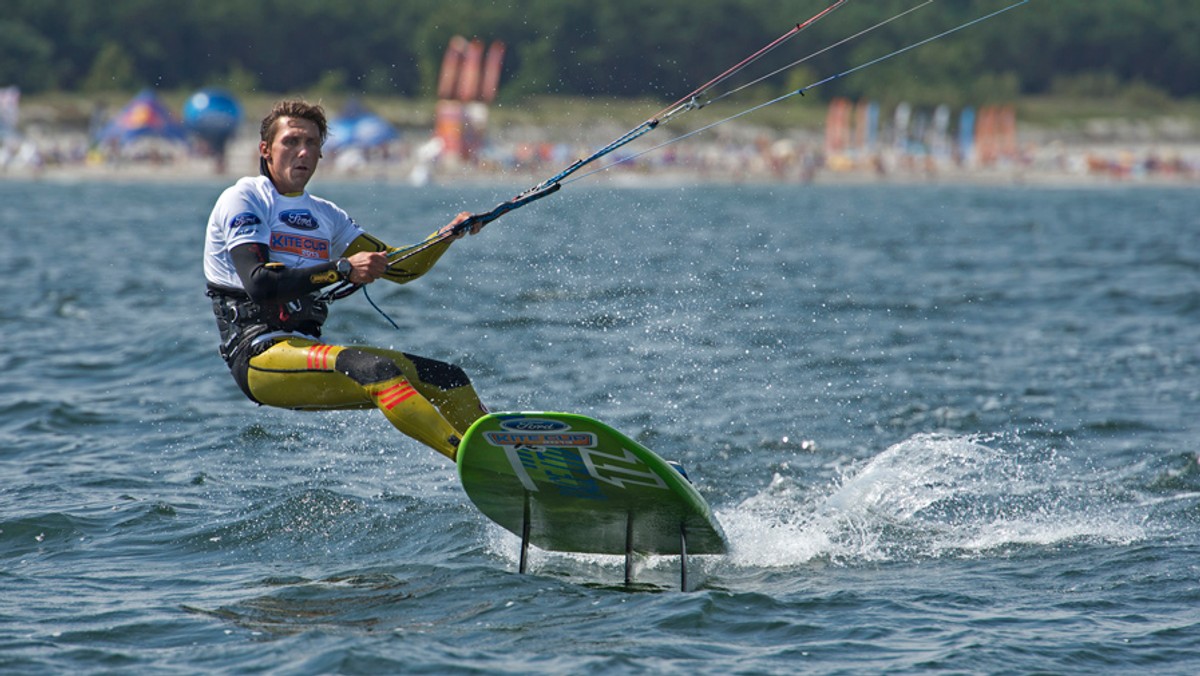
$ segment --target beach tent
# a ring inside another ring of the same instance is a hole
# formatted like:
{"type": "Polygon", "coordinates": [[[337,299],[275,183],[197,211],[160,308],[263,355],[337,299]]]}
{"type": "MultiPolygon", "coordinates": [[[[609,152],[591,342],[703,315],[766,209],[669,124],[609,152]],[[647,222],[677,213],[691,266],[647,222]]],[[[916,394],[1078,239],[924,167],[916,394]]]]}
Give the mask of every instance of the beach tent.
{"type": "Polygon", "coordinates": [[[329,122],[328,136],[325,148],[334,151],[351,148],[370,149],[385,145],[400,136],[395,127],[381,117],[369,111],[359,102],[352,100],[340,114],[329,122]]]}
{"type": "Polygon", "coordinates": [[[226,166],[227,146],[236,133],[242,117],[241,108],[236,98],[224,89],[208,88],[196,92],[185,101],[182,112],[183,123],[186,129],[200,141],[198,149],[200,154],[213,157],[216,161],[215,168],[218,173],[224,173],[226,166]]]}
{"type": "Polygon", "coordinates": [[[241,108],[236,98],[228,92],[220,89],[208,88],[196,92],[188,98],[183,107],[183,123],[188,130],[214,147],[222,146],[234,135],[241,120],[241,108]]]}
{"type": "Polygon", "coordinates": [[[97,140],[103,143],[115,143],[122,145],[137,140],[149,138],[176,141],[184,141],[186,136],[184,127],[151,90],[144,90],[133,98],[129,103],[100,130],[97,140]]]}

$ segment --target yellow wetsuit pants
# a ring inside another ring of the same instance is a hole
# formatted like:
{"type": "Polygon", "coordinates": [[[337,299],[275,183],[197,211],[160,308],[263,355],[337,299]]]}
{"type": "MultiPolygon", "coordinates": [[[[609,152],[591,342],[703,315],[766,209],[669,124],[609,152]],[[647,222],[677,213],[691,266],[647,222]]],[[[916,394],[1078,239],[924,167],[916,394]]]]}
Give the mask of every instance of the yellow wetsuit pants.
{"type": "Polygon", "coordinates": [[[392,350],[369,347],[334,345],[297,337],[289,337],[275,342],[249,359],[244,382],[252,399],[265,405],[302,410],[359,409],[378,408],[393,426],[405,434],[454,460],[462,433],[486,411],[465,372],[455,365],[392,350]]]}

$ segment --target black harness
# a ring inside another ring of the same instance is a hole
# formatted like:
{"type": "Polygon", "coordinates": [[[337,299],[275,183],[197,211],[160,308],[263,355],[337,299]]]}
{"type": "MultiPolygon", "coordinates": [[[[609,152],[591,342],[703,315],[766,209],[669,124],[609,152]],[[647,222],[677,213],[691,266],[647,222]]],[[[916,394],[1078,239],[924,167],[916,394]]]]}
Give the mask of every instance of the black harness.
{"type": "Polygon", "coordinates": [[[254,339],[267,333],[279,331],[296,332],[315,337],[320,337],[322,326],[328,315],[328,301],[313,293],[289,301],[272,303],[264,305],[255,302],[242,290],[208,283],[206,293],[212,300],[214,313],[221,338],[220,353],[223,359],[232,366],[234,360],[254,339]]]}

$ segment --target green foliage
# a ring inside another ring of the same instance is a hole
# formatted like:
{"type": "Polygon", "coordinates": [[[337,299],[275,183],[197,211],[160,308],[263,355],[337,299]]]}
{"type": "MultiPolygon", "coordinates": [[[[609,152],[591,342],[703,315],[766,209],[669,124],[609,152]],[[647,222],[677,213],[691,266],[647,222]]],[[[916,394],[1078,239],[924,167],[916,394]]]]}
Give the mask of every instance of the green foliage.
{"type": "Polygon", "coordinates": [[[0,19],[0,86],[17,85],[24,89],[40,89],[44,87],[56,85],[56,74],[53,65],[55,58],[54,45],[47,37],[34,28],[19,20],[0,19]]]}
{"type": "MultiPolygon", "coordinates": [[[[179,90],[219,84],[240,91],[394,95],[432,99],[445,47],[453,34],[508,44],[501,100],[537,95],[652,98],[673,101],[829,4],[831,0],[780,2],[776,0],[425,0],[352,0],[346,3],[323,0],[207,0],[203,3],[154,0],[8,0],[0,24],[0,85],[16,84],[26,91],[128,89],[149,86],[179,90]]],[[[1129,87],[1138,100],[1199,95],[1200,17],[1193,0],[1107,0],[1100,2],[1033,0],[1011,12],[817,89],[808,98],[843,96],[960,104],[1055,92],[1114,97],[1129,87]]],[[[765,58],[755,76],[789,64],[910,8],[920,8],[844,45],[819,54],[770,81],[771,92],[792,91],[1009,4],[1009,0],[961,0],[923,5],[920,0],[853,0],[765,58]]]]}
{"type": "Polygon", "coordinates": [[[1055,77],[1052,81],[1050,92],[1058,96],[1080,99],[1085,98],[1092,99],[1107,98],[1117,96],[1122,88],[1121,82],[1115,73],[1104,71],[1099,72],[1091,71],[1086,71],[1080,73],[1055,77]]]}
{"type": "Polygon", "coordinates": [[[84,91],[92,93],[132,90],[138,88],[139,84],[136,79],[133,60],[120,44],[109,42],[102,46],[81,86],[84,91]]]}
{"type": "Polygon", "coordinates": [[[320,79],[310,87],[311,91],[317,96],[324,95],[339,95],[344,93],[349,90],[347,74],[344,70],[340,69],[325,70],[321,75],[320,79]]]}
{"type": "Polygon", "coordinates": [[[1139,108],[1161,109],[1170,101],[1170,97],[1161,89],[1138,79],[1122,90],[1121,97],[1128,102],[1139,108]]]}
{"type": "Polygon", "coordinates": [[[222,78],[218,76],[217,83],[230,91],[244,94],[256,91],[259,86],[258,79],[255,74],[242,66],[240,62],[235,61],[230,63],[227,74],[222,78]]]}

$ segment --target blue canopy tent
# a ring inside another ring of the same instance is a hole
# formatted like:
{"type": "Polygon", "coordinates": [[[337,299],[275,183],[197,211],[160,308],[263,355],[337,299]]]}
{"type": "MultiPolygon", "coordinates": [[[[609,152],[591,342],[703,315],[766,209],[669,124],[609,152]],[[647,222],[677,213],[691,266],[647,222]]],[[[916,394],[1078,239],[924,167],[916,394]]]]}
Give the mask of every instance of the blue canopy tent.
{"type": "Polygon", "coordinates": [[[133,141],[148,138],[162,139],[182,142],[186,140],[185,129],[151,90],[144,90],[135,97],[98,132],[97,140],[102,143],[114,143],[124,145],[133,141]]]}
{"type": "Polygon", "coordinates": [[[209,88],[198,91],[188,98],[183,107],[183,123],[188,130],[213,146],[223,145],[236,131],[241,119],[241,108],[236,98],[230,93],[219,89],[209,88]]]}
{"type": "Polygon", "coordinates": [[[381,117],[369,111],[358,102],[351,102],[341,114],[330,121],[326,149],[333,151],[355,148],[367,150],[380,147],[400,137],[395,127],[381,117]]]}
{"type": "Polygon", "coordinates": [[[187,130],[200,140],[199,151],[205,155],[211,155],[215,160],[216,173],[225,173],[227,147],[237,130],[242,117],[241,108],[236,98],[229,92],[215,88],[208,88],[196,92],[188,98],[183,107],[183,122],[187,130]]]}

